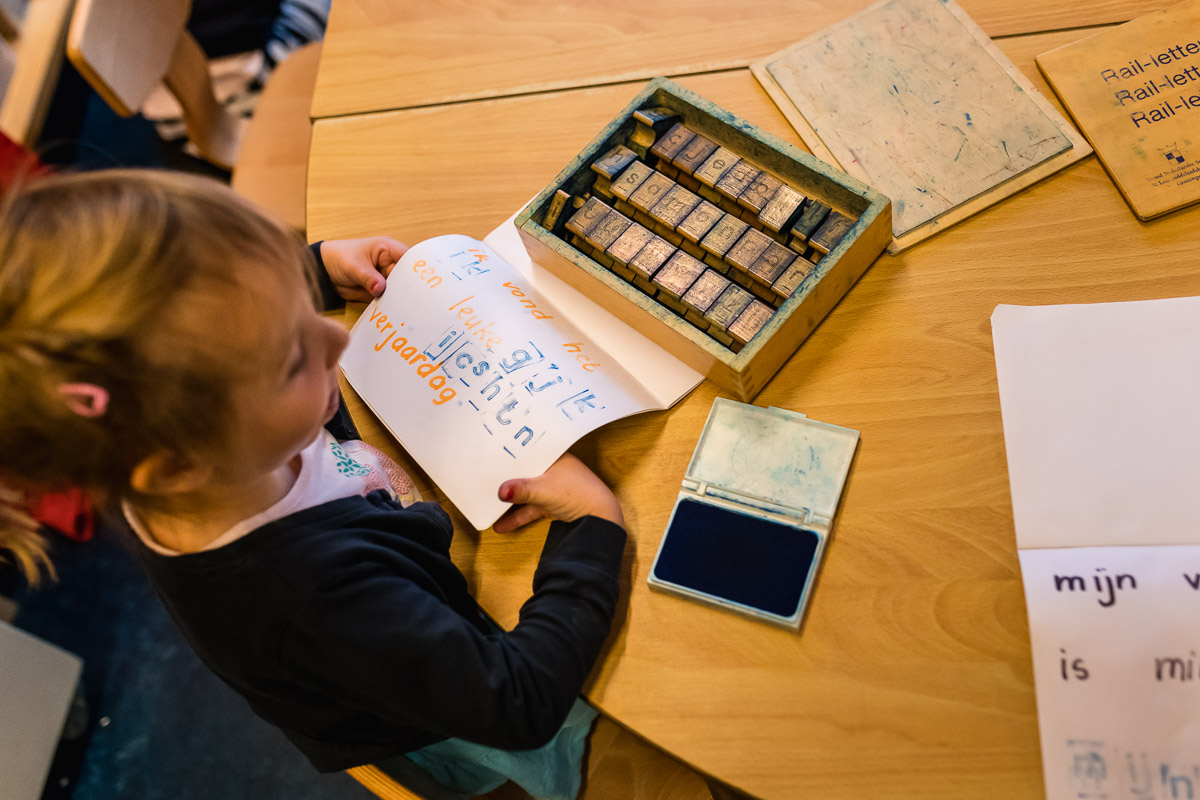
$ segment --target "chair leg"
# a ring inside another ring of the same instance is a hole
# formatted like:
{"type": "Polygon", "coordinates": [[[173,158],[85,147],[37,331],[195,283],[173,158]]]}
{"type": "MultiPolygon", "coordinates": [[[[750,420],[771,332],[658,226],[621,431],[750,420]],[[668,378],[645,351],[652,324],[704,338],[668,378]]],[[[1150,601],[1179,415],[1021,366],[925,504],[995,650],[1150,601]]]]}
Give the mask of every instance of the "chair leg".
{"type": "Polygon", "coordinates": [[[233,168],[245,121],[230,116],[215,98],[208,68],[208,60],[196,40],[186,30],[180,33],[164,82],[179,101],[190,138],[205,159],[227,170],[233,168]]]}
{"type": "Polygon", "coordinates": [[[713,799],[714,800],[756,800],[752,796],[744,793],[722,782],[707,776],[705,781],[713,799]]]}

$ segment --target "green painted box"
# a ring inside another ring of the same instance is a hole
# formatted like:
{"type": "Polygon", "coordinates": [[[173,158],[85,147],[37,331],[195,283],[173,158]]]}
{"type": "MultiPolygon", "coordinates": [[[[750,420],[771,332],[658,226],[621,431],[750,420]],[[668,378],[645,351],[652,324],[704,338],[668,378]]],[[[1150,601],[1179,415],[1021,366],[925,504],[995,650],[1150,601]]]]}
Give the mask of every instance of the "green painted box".
{"type": "Polygon", "coordinates": [[[888,244],[891,236],[891,205],[887,197],[798,148],[762,130],[667,79],[655,78],[518,216],[515,222],[530,254],[539,263],[739,399],[750,402],[888,244]],[[579,198],[588,196],[597,176],[589,165],[616,145],[628,142],[637,125],[633,112],[661,106],[679,114],[687,127],[729,149],[802,192],[857,220],[754,337],[736,353],[544,227],[550,202],[559,189],[579,198]]]}

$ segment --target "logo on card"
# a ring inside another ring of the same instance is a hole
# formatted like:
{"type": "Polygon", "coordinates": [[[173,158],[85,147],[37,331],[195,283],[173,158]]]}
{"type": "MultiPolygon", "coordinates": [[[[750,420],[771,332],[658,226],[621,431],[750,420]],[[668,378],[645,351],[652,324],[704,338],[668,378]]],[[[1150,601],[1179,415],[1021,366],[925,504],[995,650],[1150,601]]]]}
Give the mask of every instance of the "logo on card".
{"type": "Polygon", "coordinates": [[[1176,143],[1163,148],[1158,148],[1160,152],[1162,152],[1167,160],[1170,161],[1181,164],[1185,162],[1185,158],[1179,149],[1176,143]]]}

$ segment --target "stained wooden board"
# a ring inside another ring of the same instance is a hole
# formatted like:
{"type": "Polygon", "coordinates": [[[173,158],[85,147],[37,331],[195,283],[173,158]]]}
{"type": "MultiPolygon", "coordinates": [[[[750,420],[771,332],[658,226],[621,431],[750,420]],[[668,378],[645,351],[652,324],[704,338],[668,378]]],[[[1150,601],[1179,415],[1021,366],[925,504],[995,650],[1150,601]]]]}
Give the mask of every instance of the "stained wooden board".
{"type": "MultiPolygon", "coordinates": [[[[801,3],[778,0],[659,0],[650,11],[640,3],[525,0],[447,0],[421,3],[378,0],[338,0],[332,4],[312,114],[318,118],[539,91],[554,90],[742,67],[820,30],[871,4],[871,0],[807,0],[801,3]]],[[[1035,4],[1010,0],[962,0],[963,6],[990,36],[1007,36],[1126,21],[1169,5],[1172,0],[1043,0],[1035,4]]]]}
{"type": "Polygon", "coordinates": [[[1047,80],[1096,150],[1097,155],[1136,215],[1143,221],[1200,201],[1200,0],[1191,0],[1038,56],[1037,63],[1047,80]]]}
{"type": "Polygon", "coordinates": [[[1091,153],[1091,147],[1037,91],[1030,82],[953,0],[886,0],[847,20],[752,66],[752,70],[815,154],[883,192],[893,200],[893,254],[1091,153]]]}

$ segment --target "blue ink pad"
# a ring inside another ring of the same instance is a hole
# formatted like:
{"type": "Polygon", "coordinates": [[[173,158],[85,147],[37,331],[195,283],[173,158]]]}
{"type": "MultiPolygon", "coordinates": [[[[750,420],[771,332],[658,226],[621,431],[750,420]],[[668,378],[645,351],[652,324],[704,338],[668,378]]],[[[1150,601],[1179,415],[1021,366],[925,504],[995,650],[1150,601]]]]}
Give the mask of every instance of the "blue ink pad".
{"type": "Polygon", "coordinates": [[[807,419],[804,415],[777,408],[762,408],[717,398],[701,435],[649,575],[650,587],[799,629],[806,608],[858,439],[857,431],[807,419]]]}
{"type": "Polygon", "coordinates": [[[749,515],[725,506],[684,499],[676,507],[652,573],[659,580],[783,618],[789,617],[796,613],[815,564],[820,538],[816,533],[776,521],[749,515]]]}

